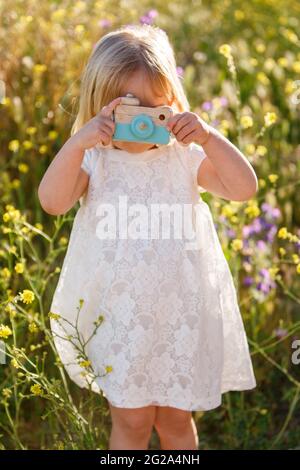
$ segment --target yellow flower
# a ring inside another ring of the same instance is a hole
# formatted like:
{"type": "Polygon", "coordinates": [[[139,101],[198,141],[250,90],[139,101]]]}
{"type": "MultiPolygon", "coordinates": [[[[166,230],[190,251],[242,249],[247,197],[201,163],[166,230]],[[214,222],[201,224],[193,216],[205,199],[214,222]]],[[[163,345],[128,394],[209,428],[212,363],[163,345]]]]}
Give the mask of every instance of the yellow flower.
{"type": "Polygon", "coordinates": [[[18,140],[17,139],[13,139],[15,140],[10,141],[8,146],[9,150],[14,151],[12,152],[16,152],[19,149],[20,145],[18,140]]]}
{"type": "Polygon", "coordinates": [[[300,264],[298,264],[296,268],[296,271],[299,275],[300,273],[300,264]]]}
{"type": "Polygon", "coordinates": [[[110,365],[107,365],[105,369],[106,371],[106,373],[108,373],[112,371],[113,369],[114,368],[110,365]]]}
{"type": "Polygon", "coordinates": [[[277,121],[277,117],[276,113],[272,112],[269,112],[264,116],[265,126],[269,127],[270,126],[277,121]]]}
{"type": "Polygon", "coordinates": [[[258,216],[261,212],[256,202],[249,201],[247,206],[244,211],[248,216],[254,218],[258,216]]]}
{"type": "Polygon", "coordinates": [[[54,130],[48,132],[48,136],[49,140],[55,140],[58,136],[58,132],[54,130]]]}
{"type": "Polygon", "coordinates": [[[12,188],[16,189],[20,187],[20,183],[21,184],[19,179],[15,178],[14,178],[11,185],[12,187],[12,188]]]}
{"type": "Polygon", "coordinates": [[[43,391],[40,384],[35,384],[30,387],[30,391],[35,395],[38,396],[43,394],[43,391]]]}
{"type": "Polygon", "coordinates": [[[221,53],[223,55],[227,58],[229,58],[231,55],[231,46],[228,44],[222,44],[219,48],[219,53],[221,53]]]}
{"type": "Polygon", "coordinates": [[[63,246],[67,244],[68,242],[68,238],[67,238],[63,236],[61,238],[60,236],[59,242],[58,242],[60,246],[63,246]]]}
{"type": "Polygon", "coordinates": [[[253,120],[251,116],[242,116],[241,119],[241,123],[242,127],[246,129],[247,128],[249,128],[253,126],[253,120]]]}
{"type": "Polygon", "coordinates": [[[275,183],[277,181],[278,177],[279,176],[275,174],[271,174],[268,176],[268,180],[269,179],[271,183],[275,183]]]}
{"type": "Polygon", "coordinates": [[[60,315],[52,312],[49,312],[48,316],[50,316],[48,317],[54,320],[58,320],[62,317],[60,315]]]}
{"type": "Polygon", "coordinates": [[[260,156],[264,156],[267,152],[267,148],[266,147],[262,145],[258,145],[256,150],[258,155],[260,156]]]}
{"type": "Polygon", "coordinates": [[[29,324],[28,328],[31,333],[33,333],[38,332],[38,328],[36,324],[36,323],[33,322],[29,324]]]}
{"type": "Polygon", "coordinates": [[[279,250],[280,255],[283,256],[286,254],[286,250],[284,248],[280,247],[279,250]]]}
{"type": "Polygon", "coordinates": [[[19,171],[23,173],[27,173],[29,169],[29,166],[25,163],[19,163],[18,167],[19,171]]]}
{"type": "Polygon", "coordinates": [[[47,70],[47,66],[44,64],[35,64],[33,68],[34,72],[38,73],[39,74],[45,72],[47,70]]]}
{"type": "Polygon", "coordinates": [[[12,394],[12,390],[8,388],[4,388],[2,391],[3,396],[7,398],[10,398],[12,394]]]}
{"type": "Polygon", "coordinates": [[[44,144],[40,146],[39,149],[39,153],[44,154],[46,153],[48,149],[47,145],[44,145],[44,144]]]}
{"type": "Polygon", "coordinates": [[[33,143],[30,141],[28,140],[24,140],[22,144],[25,149],[27,150],[32,148],[33,147],[33,143]]]}
{"type": "Polygon", "coordinates": [[[11,361],[11,364],[14,368],[18,369],[20,367],[16,359],[14,357],[11,361]]]}
{"type": "Polygon", "coordinates": [[[79,24],[77,25],[76,25],[74,29],[75,29],[75,32],[79,34],[83,32],[84,32],[85,28],[84,25],[80,24],[79,24]]]}
{"type": "Polygon", "coordinates": [[[36,133],[37,129],[36,127],[31,126],[26,129],[26,133],[29,133],[27,134],[32,135],[36,133]]]}
{"type": "Polygon", "coordinates": [[[293,261],[296,265],[297,264],[300,262],[300,258],[299,258],[298,254],[294,254],[292,255],[293,261]]]}
{"type": "Polygon", "coordinates": [[[36,228],[40,230],[43,230],[43,225],[42,224],[37,222],[35,225],[36,228]]]}
{"type": "Polygon", "coordinates": [[[7,339],[8,337],[8,336],[12,335],[12,330],[6,325],[1,324],[0,327],[0,338],[2,338],[7,339]]]}
{"type": "Polygon", "coordinates": [[[35,296],[33,292],[30,290],[26,289],[19,293],[21,299],[23,303],[29,304],[32,303],[35,298],[35,296]]]}
{"type": "Polygon", "coordinates": [[[262,53],[265,51],[266,47],[264,43],[260,42],[256,44],[255,47],[257,51],[257,52],[262,53]]]}
{"type": "Polygon", "coordinates": [[[258,72],[257,74],[257,78],[259,82],[260,82],[264,85],[268,85],[269,81],[269,79],[265,73],[263,72],[258,72]]]}
{"type": "Polygon", "coordinates": [[[233,241],[232,239],[231,245],[234,251],[238,251],[242,249],[243,245],[243,241],[240,239],[234,239],[233,241]]]}
{"type": "Polygon", "coordinates": [[[9,269],[6,267],[5,267],[1,269],[1,274],[3,277],[4,278],[9,279],[11,277],[11,273],[9,269]]]}
{"type": "Polygon", "coordinates": [[[288,237],[288,233],[290,232],[288,232],[286,227],[281,227],[278,232],[278,238],[286,239],[288,237]]]}
{"type": "Polygon", "coordinates": [[[24,272],[24,264],[22,263],[17,263],[14,268],[17,273],[20,274],[24,272]]]}
{"type": "Polygon", "coordinates": [[[83,360],[85,361],[81,361],[79,364],[80,366],[84,368],[88,368],[91,364],[92,363],[88,360],[83,360]]]}
{"type": "Polygon", "coordinates": [[[248,144],[246,147],[246,153],[250,155],[253,155],[255,152],[255,145],[251,144],[248,144]]]}

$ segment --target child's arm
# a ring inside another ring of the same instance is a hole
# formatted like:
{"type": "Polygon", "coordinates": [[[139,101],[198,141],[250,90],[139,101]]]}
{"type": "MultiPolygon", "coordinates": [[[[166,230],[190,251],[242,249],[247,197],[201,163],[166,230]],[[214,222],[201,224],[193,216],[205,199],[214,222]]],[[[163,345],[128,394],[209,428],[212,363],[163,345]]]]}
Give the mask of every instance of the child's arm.
{"type": "Polygon", "coordinates": [[[42,208],[48,213],[52,215],[60,215],[65,213],[72,208],[87,188],[89,177],[87,173],[81,169],[81,164],[83,159],[84,151],[78,144],[76,134],[68,139],[52,161],[41,181],[38,190],[38,195],[42,208]]]}
{"type": "Polygon", "coordinates": [[[62,215],[71,209],[86,189],[89,180],[89,176],[81,167],[85,150],[95,146],[101,140],[104,144],[108,144],[111,140],[114,130],[115,124],[111,118],[112,111],[121,102],[121,97],[118,97],[102,109],[96,116],[91,119],[75,134],[65,143],[49,166],[40,183],[38,190],[38,195],[41,205],[46,212],[52,215],[62,215]]]}
{"type": "Polygon", "coordinates": [[[205,158],[201,166],[198,171],[198,184],[203,187],[208,191],[217,194],[226,199],[236,201],[245,201],[250,199],[254,196],[258,189],[258,184],[256,175],[254,170],[242,152],[217,130],[211,127],[210,130],[210,136],[202,146],[208,158],[205,158]]]}
{"type": "Polygon", "coordinates": [[[208,159],[206,157],[198,168],[197,179],[198,185],[210,192],[229,200],[241,201],[245,201],[253,197],[257,191],[258,187],[257,177],[254,170],[242,152],[216,129],[210,126],[195,113],[187,112],[177,114],[168,121],[168,127],[173,133],[178,141],[188,144],[192,142],[202,146],[208,159]],[[208,130],[210,134],[208,137],[208,130]]]}

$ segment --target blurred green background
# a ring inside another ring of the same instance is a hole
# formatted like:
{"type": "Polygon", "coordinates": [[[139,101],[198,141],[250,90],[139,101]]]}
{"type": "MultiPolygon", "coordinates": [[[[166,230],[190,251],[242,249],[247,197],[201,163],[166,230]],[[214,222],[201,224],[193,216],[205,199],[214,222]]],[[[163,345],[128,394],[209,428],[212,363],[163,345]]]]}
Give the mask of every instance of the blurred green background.
{"type": "MultiPolygon", "coordinates": [[[[198,428],[200,449],[263,449],[300,448],[300,365],[291,359],[300,336],[300,239],[300,194],[299,190],[300,146],[300,37],[300,4],[295,0],[213,1],[115,1],[0,1],[1,20],[0,81],[0,153],[1,232],[0,253],[0,338],[6,347],[6,363],[0,366],[0,445],[4,449],[107,449],[111,423],[109,411],[105,398],[79,388],[69,380],[57,358],[49,329],[49,307],[66,249],[74,216],[79,205],[63,216],[53,217],[42,211],[37,195],[37,188],[46,168],[67,139],[76,114],[80,76],[94,43],[105,33],[124,24],[155,24],[166,31],[174,47],[178,67],[192,110],[225,135],[246,155],[256,172],[260,188],[255,199],[245,202],[229,202],[205,192],[201,195],[211,208],[220,240],[234,278],[258,384],[254,391],[226,393],[222,406],[212,411],[193,413],[198,428]]],[[[153,431],[150,448],[159,449],[158,435],[153,431]]]]}

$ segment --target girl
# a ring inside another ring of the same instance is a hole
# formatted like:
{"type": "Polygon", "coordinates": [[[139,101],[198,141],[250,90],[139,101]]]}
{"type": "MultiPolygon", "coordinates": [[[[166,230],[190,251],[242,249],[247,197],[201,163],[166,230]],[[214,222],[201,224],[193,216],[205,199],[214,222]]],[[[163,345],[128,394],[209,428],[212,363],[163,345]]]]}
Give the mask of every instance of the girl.
{"type": "Polygon", "coordinates": [[[79,110],[69,140],[63,145],[44,175],[38,190],[40,202],[45,211],[52,215],[65,214],[79,199],[80,207],[75,217],[67,251],[51,306],[51,327],[59,355],[73,381],[106,397],[111,411],[112,429],[109,443],[110,449],[146,449],[154,426],[159,436],[162,449],[198,449],[198,438],[192,411],[216,409],[221,403],[222,393],[232,390],[246,390],[256,387],[248,346],[231,273],[220,244],[209,208],[198,193],[208,191],[227,200],[246,201],[257,192],[257,180],[253,169],[241,152],[229,141],[195,114],[191,112],[181,83],[177,75],[174,52],[165,32],[153,25],[137,26],[125,26],[107,34],[96,43],[82,76],[79,110]],[[113,111],[127,93],[135,96],[141,106],[154,107],[165,105],[172,107],[173,115],[168,121],[170,142],[159,146],[148,142],[129,142],[112,139],[115,127],[113,111]],[[184,206],[193,207],[193,214],[185,220],[193,226],[193,236],[173,237],[153,236],[145,226],[141,236],[135,221],[126,225],[127,209],[135,215],[137,208],[143,209],[139,222],[145,222],[148,210],[158,204],[178,209],[184,206]],[[109,214],[107,230],[103,230],[103,211],[109,214]]]}

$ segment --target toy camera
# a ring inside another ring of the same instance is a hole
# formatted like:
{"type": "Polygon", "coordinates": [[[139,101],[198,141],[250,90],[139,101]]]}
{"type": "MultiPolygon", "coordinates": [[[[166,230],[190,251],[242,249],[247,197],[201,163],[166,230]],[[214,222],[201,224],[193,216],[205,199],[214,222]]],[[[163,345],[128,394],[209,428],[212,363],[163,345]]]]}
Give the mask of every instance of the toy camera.
{"type": "Polygon", "coordinates": [[[166,105],[157,107],[145,107],[139,106],[139,99],[130,94],[128,94],[121,99],[121,103],[117,105],[113,113],[113,118],[115,122],[115,130],[111,140],[116,140],[160,144],[168,144],[170,139],[170,132],[166,127],[168,121],[173,115],[173,111],[171,107],[166,105]]]}

